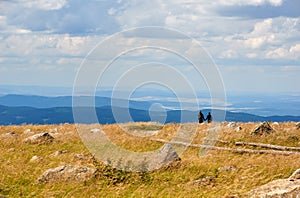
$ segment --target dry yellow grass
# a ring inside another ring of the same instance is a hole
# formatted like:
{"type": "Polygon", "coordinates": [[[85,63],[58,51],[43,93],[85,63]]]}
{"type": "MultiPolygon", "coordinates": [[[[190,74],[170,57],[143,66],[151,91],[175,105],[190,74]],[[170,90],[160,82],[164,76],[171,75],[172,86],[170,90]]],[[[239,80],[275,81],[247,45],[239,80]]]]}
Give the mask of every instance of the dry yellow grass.
{"type": "MultiPolygon", "coordinates": [[[[287,178],[294,171],[300,167],[300,155],[292,155],[288,156],[265,154],[238,154],[225,151],[209,151],[208,155],[198,158],[199,148],[188,148],[181,156],[181,161],[174,162],[159,170],[147,173],[129,173],[112,169],[92,157],[82,142],[77,132],[75,125],[63,124],[60,125],[33,125],[11,126],[0,126],[0,194],[9,197],[111,197],[226,197],[234,196],[243,198],[249,190],[279,178],[287,178]],[[39,184],[35,181],[45,170],[66,164],[79,165],[98,168],[98,174],[89,181],[78,183],[72,182],[66,183],[62,182],[58,183],[39,184]],[[23,143],[23,139],[29,136],[41,132],[51,132],[55,139],[52,143],[35,145],[23,143]],[[30,162],[31,158],[36,155],[43,158],[41,162],[30,162]],[[74,157],[75,154],[87,154],[89,159],[82,159],[74,157]],[[58,151],[65,151],[58,155],[54,153],[58,151]],[[13,131],[14,135],[4,135],[13,131]],[[28,128],[31,132],[23,133],[28,128]]],[[[227,128],[226,124],[222,124],[222,130],[219,138],[233,143],[225,146],[236,147],[233,142],[237,141],[266,143],[287,146],[299,146],[300,131],[293,122],[271,124],[277,130],[269,135],[256,136],[249,134],[259,123],[236,123],[243,128],[239,132],[231,128],[227,128]]],[[[138,137],[123,131],[124,126],[115,125],[89,125],[88,128],[101,128],[114,143],[125,149],[138,152],[159,149],[163,144],[152,140],[148,137],[138,137]]],[[[179,124],[168,124],[164,126],[158,126],[154,123],[127,123],[126,130],[144,130],[154,131],[162,128],[157,134],[150,137],[170,140],[179,128],[179,124]]],[[[194,144],[201,144],[209,128],[213,125],[199,125],[193,141],[194,144]]],[[[224,146],[218,142],[217,146],[224,146]]]]}

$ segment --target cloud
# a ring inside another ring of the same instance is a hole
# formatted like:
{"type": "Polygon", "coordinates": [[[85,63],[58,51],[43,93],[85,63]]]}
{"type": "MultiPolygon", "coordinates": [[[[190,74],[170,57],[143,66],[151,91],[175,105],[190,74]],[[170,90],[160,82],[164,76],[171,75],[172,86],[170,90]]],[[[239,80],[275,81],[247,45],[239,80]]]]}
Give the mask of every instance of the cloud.
{"type": "Polygon", "coordinates": [[[28,8],[32,8],[44,10],[58,10],[62,8],[67,5],[67,0],[21,0],[17,3],[19,4],[23,4],[23,5],[28,8]]]}
{"type": "Polygon", "coordinates": [[[276,7],[282,5],[283,1],[284,0],[219,0],[219,3],[223,4],[221,5],[231,6],[235,5],[244,6],[246,5],[257,6],[268,4],[276,7]]]}
{"type": "Polygon", "coordinates": [[[288,57],[289,53],[288,50],[287,50],[283,48],[277,48],[277,49],[267,52],[266,57],[266,58],[275,59],[280,59],[288,57]]]}
{"type": "Polygon", "coordinates": [[[300,11],[299,13],[300,5],[300,1],[298,0],[262,0],[252,0],[248,1],[238,0],[233,0],[226,4],[229,5],[225,7],[221,7],[217,8],[217,11],[220,15],[225,16],[235,16],[249,18],[274,18],[282,16],[283,17],[300,17],[300,11]]]}
{"type": "Polygon", "coordinates": [[[113,8],[119,4],[115,2],[106,3],[108,2],[94,0],[82,2],[81,0],[73,0],[68,2],[65,0],[41,0],[31,1],[23,0],[21,1],[5,1],[0,3],[0,10],[3,16],[6,17],[6,24],[20,29],[24,29],[35,32],[79,34],[91,33],[95,34],[98,33],[105,34],[112,33],[119,30],[119,28],[113,16],[109,14],[108,10],[115,9],[113,8]]]}
{"type": "MultiPolygon", "coordinates": [[[[92,0],[88,1],[74,0],[2,0],[0,4],[0,68],[7,73],[1,73],[1,78],[14,82],[6,77],[10,74],[26,72],[41,76],[47,74],[53,74],[52,79],[56,77],[55,71],[61,75],[61,83],[66,75],[69,79],[73,79],[67,71],[75,71],[84,56],[97,44],[111,34],[130,28],[149,26],[159,26],[163,28],[170,28],[186,34],[198,40],[204,48],[208,51],[224,73],[230,89],[261,89],[265,88],[276,89],[273,85],[276,81],[276,77],[281,79],[281,90],[288,89],[300,89],[287,87],[284,83],[283,76],[299,74],[297,69],[300,56],[300,11],[300,0],[223,0],[209,1],[187,0],[164,0],[142,1],[130,0],[124,1],[92,0]],[[267,81],[261,88],[244,80],[254,80],[259,72],[258,80],[261,84],[267,81]]],[[[195,53],[188,48],[180,35],[165,33],[164,31],[146,32],[139,31],[126,34],[118,43],[114,43],[101,53],[101,58],[105,59],[122,47],[132,45],[139,42],[150,46],[153,39],[161,45],[170,41],[174,45],[182,44],[187,53],[195,53]]],[[[121,58],[120,69],[124,65],[128,65],[153,60],[169,63],[187,73],[192,72],[189,65],[183,63],[173,57],[160,52],[152,52],[138,51],[121,58]]],[[[34,78],[21,80],[34,83],[34,78]]],[[[300,82],[294,75],[291,81],[300,82]]],[[[107,60],[100,60],[97,64],[103,63],[107,60]]],[[[42,79],[36,78],[35,83],[42,79]]]]}

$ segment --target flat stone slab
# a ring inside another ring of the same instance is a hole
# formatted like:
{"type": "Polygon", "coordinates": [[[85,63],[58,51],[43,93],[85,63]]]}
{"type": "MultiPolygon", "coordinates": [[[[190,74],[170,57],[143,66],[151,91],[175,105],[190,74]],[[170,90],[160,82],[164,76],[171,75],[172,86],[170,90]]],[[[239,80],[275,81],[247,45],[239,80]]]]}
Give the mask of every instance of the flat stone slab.
{"type": "Polygon", "coordinates": [[[49,169],[42,174],[37,180],[39,183],[60,182],[80,182],[85,181],[91,179],[94,175],[96,171],[96,169],[83,166],[63,165],[65,166],[61,166],[54,168],[49,169]]]}
{"type": "Polygon", "coordinates": [[[50,143],[55,139],[48,133],[39,133],[24,139],[23,141],[24,143],[35,144],[46,143],[50,143]]]}

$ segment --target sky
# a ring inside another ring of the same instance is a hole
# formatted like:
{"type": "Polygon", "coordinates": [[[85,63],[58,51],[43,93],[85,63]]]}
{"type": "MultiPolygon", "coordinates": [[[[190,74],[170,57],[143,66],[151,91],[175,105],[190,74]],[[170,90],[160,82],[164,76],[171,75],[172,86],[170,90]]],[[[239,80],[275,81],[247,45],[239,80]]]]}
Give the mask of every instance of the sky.
{"type": "MultiPolygon", "coordinates": [[[[300,0],[294,0],[153,0],[149,1],[135,0],[89,0],[85,1],[79,0],[0,0],[0,85],[33,85],[61,87],[72,87],[85,57],[102,42],[119,32],[142,27],[158,27],[177,31],[199,42],[214,62],[219,72],[227,92],[299,93],[300,92],[300,0]]],[[[159,68],[167,64],[173,66],[186,77],[193,79],[193,73],[190,65],[172,54],[156,49],[144,49],[135,51],[118,59],[119,64],[115,63],[105,75],[106,87],[117,82],[111,79],[120,79],[129,67],[151,62],[161,62],[160,66],[154,66],[159,75],[159,68]]],[[[98,64],[105,63],[105,53],[112,53],[122,46],[129,47],[143,36],[143,41],[150,43],[154,38],[157,43],[184,43],[185,38],[177,37],[171,34],[131,35],[121,34],[122,39],[100,52],[98,64]]],[[[207,82],[203,82],[199,87],[203,88],[207,82]]]]}

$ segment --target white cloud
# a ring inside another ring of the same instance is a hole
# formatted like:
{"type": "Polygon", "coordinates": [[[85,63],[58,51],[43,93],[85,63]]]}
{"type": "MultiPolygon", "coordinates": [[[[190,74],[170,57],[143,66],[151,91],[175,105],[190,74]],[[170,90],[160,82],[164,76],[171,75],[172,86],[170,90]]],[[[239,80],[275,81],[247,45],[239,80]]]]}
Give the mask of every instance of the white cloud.
{"type": "Polygon", "coordinates": [[[278,6],[282,5],[283,1],[284,0],[220,0],[216,2],[223,4],[221,5],[229,5],[227,6],[238,5],[242,6],[249,5],[258,6],[260,5],[269,4],[273,6],[278,6]]]}
{"type": "Polygon", "coordinates": [[[254,35],[255,35],[259,34],[258,35],[270,32],[271,30],[272,32],[272,27],[273,19],[269,18],[271,19],[266,19],[262,21],[258,22],[254,25],[254,30],[250,33],[254,35]]]}
{"type": "Polygon", "coordinates": [[[58,10],[67,5],[67,0],[23,0],[19,2],[22,3],[25,7],[30,8],[34,8],[44,10],[58,10]]]}
{"type": "Polygon", "coordinates": [[[286,58],[289,54],[288,50],[287,50],[283,48],[278,48],[272,51],[267,52],[266,57],[266,58],[275,59],[279,59],[286,58]]]}
{"type": "Polygon", "coordinates": [[[293,46],[289,49],[289,52],[294,53],[300,53],[300,44],[297,44],[293,46]]]}
{"type": "Polygon", "coordinates": [[[238,53],[235,51],[231,49],[228,50],[224,51],[221,53],[220,59],[221,58],[229,58],[227,59],[237,58],[238,57],[238,53]]]}
{"type": "Polygon", "coordinates": [[[246,45],[244,46],[250,48],[255,49],[259,48],[268,43],[272,43],[274,41],[275,37],[275,35],[273,34],[271,34],[267,36],[253,37],[255,38],[249,38],[244,41],[243,40],[243,44],[246,45]]]}
{"type": "MultiPolygon", "coordinates": [[[[160,26],[175,29],[187,34],[197,39],[219,63],[225,67],[232,65],[238,68],[232,72],[226,73],[227,77],[233,76],[234,81],[230,81],[229,87],[242,87],[243,82],[245,74],[249,71],[239,66],[258,62],[263,67],[254,67],[248,70],[254,75],[260,73],[262,83],[264,79],[265,65],[276,63],[277,71],[281,64],[288,70],[293,70],[296,74],[298,65],[291,68],[287,66],[300,59],[300,18],[279,17],[266,19],[257,17],[244,18],[220,15],[219,10],[249,6],[260,6],[260,8],[275,6],[280,10],[284,0],[223,0],[209,1],[187,0],[169,0],[137,1],[133,0],[123,1],[102,1],[95,0],[84,2],[77,0],[70,1],[64,0],[17,0],[13,1],[0,1],[0,49],[1,53],[0,66],[4,64],[30,68],[33,72],[35,68],[39,68],[41,72],[70,67],[76,67],[84,56],[100,41],[107,35],[124,29],[145,26],[160,26]],[[6,57],[15,56],[14,60],[6,57]]],[[[104,57],[115,52],[117,47],[129,46],[138,41],[136,37],[140,38],[144,35],[131,35],[131,38],[125,38],[115,45],[109,46],[107,50],[100,55],[104,57]]],[[[132,64],[139,61],[138,58],[143,57],[145,61],[154,58],[150,55],[145,59],[145,53],[141,52],[127,57],[127,61],[124,57],[124,65],[130,61],[132,64]]],[[[162,45],[171,38],[176,46],[181,42],[179,38],[168,35],[162,35],[158,34],[151,35],[160,41],[162,45]]],[[[156,60],[164,60],[164,54],[154,53],[156,60]]],[[[188,66],[184,69],[188,72],[192,71],[188,66]]],[[[190,50],[185,53],[196,53],[190,50]]],[[[255,76],[246,78],[253,80],[255,76]]],[[[272,80],[272,75],[267,77],[272,80]]],[[[250,83],[247,87],[251,89],[250,83]]]]}

